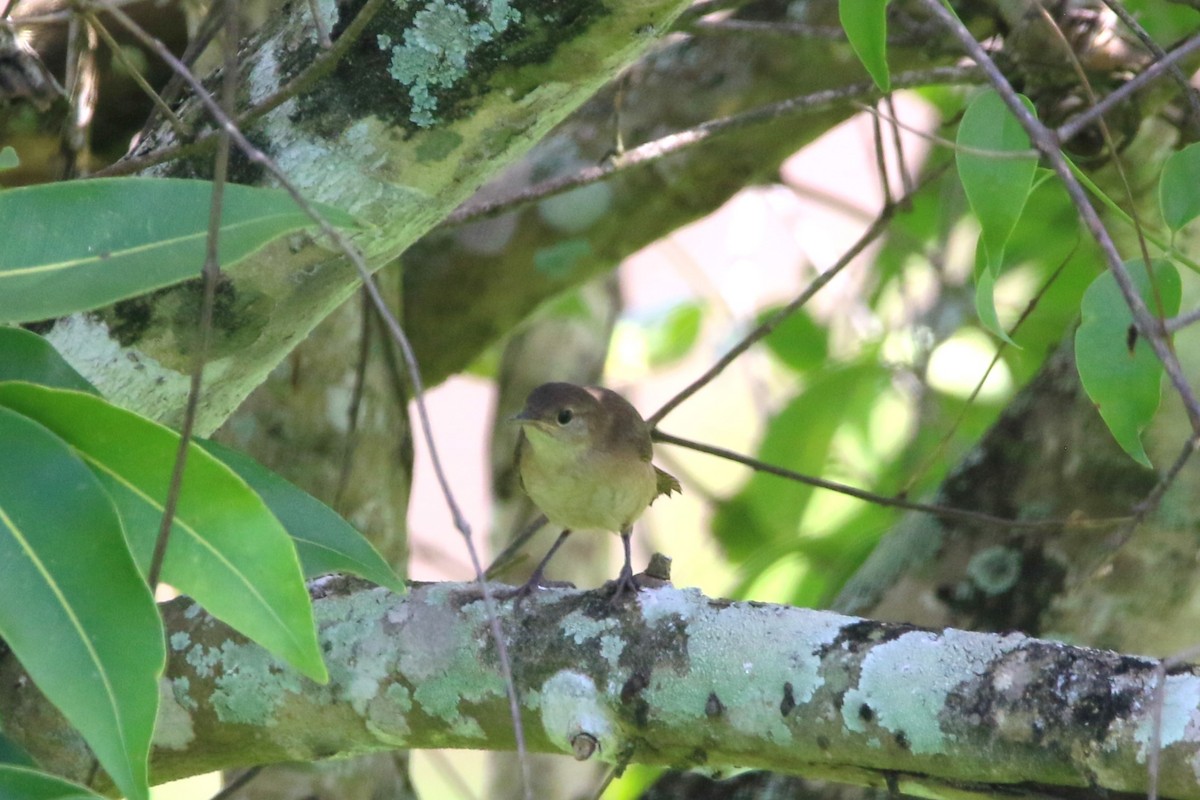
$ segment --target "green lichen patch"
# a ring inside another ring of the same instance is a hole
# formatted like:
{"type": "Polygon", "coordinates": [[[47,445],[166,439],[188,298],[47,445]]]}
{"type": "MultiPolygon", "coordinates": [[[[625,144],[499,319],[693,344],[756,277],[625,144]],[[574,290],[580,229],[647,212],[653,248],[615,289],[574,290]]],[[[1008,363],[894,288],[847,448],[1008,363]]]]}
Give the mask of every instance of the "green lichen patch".
{"type": "Polygon", "coordinates": [[[220,672],[215,681],[215,687],[210,699],[219,720],[223,722],[265,726],[277,725],[276,712],[289,695],[297,694],[301,691],[303,678],[298,672],[284,666],[262,647],[251,643],[225,642],[220,651],[220,672]]]}
{"type": "Polygon", "coordinates": [[[341,107],[349,120],[372,114],[413,133],[468,116],[481,96],[495,90],[503,91],[514,101],[548,80],[572,82],[594,75],[596,64],[579,65],[586,74],[570,74],[570,65],[550,65],[561,45],[584,33],[594,20],[607,13],[599,0],[396,0],[379,11],[361,40],[336,68],[339,80],[326,82],[297,105],[297,118],[327,117],[341,107]],[[309,106],[323,109],[319,115],[303,113],[309,106]]]}
{"type": "Polygon", "coordinates": [[[452,88],[468,74],[468,59],[485,45],[496,40],[510,25],[521,21],[521,14],[505,0],[491,0],[482,10],[443,0],[431,0],[416,15],[400,41],[394,41],[390,34],[380,34],[377,39],[379,46],[390,55],[388,74],[407,89],[410,101],[410,120],[420,127],[429,127],[435,124],[439,93],[452,88]]]}

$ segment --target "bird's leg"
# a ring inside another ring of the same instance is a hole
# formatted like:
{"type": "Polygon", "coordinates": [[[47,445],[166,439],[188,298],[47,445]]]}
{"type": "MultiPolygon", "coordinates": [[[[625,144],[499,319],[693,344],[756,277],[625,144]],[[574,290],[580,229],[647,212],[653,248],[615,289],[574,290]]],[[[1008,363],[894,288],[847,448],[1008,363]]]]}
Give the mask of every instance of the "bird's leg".
{"type": "Polygon", "coordinates": [[[518,607],[522,600],[540,586],[544,569],[556,551],[561,546],[571,533],[571,529],[564,529],[526,582],[515,591],[518,607]]]}
{"type": "Polygon", "coordinates": [[[633,576],[630,541],[632,532],[632,527],[628,525],[620,532],[624,551],[624,563],[618,577],[614,582],[613,594],[611,600],[614,604],[620,602],[625,594],[636,594],[639,588],[633,576]]]}

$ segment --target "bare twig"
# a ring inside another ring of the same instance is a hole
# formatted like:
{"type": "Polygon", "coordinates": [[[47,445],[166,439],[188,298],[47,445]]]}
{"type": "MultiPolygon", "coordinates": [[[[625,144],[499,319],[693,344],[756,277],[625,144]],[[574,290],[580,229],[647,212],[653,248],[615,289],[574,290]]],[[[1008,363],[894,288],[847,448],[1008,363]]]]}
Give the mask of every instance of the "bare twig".
{"type": "MultiPolygon", "coordinates": [[[[1129,308],[1140,334],[1144,336],[1160,361],[1182,400],[1194,432],[1200,432],[1200,404],[1187,378],[1165,335],[1161,321],[1151,315],[1121,258],[1112,239],[1060,149],[1060,137],[1040,122],[1027,108],[991,58],[957,17],[937,0],[922,0],[922,4],[954,35],[973,60],[983,69],[989,81],[1029,136],[1032,142],[1059,177],[1085,226],[1097,242],[1129,308]]],[[[1200,47],[1200,35],[1191,39],[1186,47],[1200,47]]],[[[1086,112],[1094,112],[1104,101],[1086,112]]]]}
{"type": "Polygon", "coordinates": [[[104,6],[126,28],[184,78],[207,111],[247,158],[273,176],[307,217],[313,220],[324,235],[351,261],[372,301],[402,351],[413,389],[413,396],[436,476],[449,510],[469,552],[477,581],[480,585],[508,696],[527,800],[532,800],[527,751],[519,705],[506,644],[495,608],[495,601],[483,574],[483,569],[471,537],[471,529],[455,499],[439,456],[425,402],[419,367],[407,336],[380,294],[362,254],[344,234],[331,224],[301,192],[276,163],[248,140],[232,119],[205,89],[199,79],[159,41],[148,34],[122,11],[114,7],[104,6]]]}
{"type": "MultiPolygon", "coordinates": [[[[899,201],[886,204],[862,235],[838,260],[835,264],[821,274],[797,297],[773,314],[748,334],[699,377],[677,394],[646,420],[653,427],[675,408],[713,380],[737,358],[754,344],[768,335],[786,319],[806,304],[815,294],[835,277],[860,253],[886,230],[899,204],[907,202],[911,195],[907,195],[899,201]]],[[[932,171],[914,191],[919,191],[922,187],[938,177],[947,168],[943,166],[932,171]]]]}
{"type": "Polygon", "coordinates": [[[1169,333],[1173,333],[1191,325],[1200,320],[1200,309],[1194,309],[1163,321],[1164,329],[1169,333]]]}
{"type": "Polygon", "coordinates": [[[671,435],[655,428],[652,434],[655,441],[679,446],[742,464],[756,470],[814,487],[832,491],[881,506],[926,513],[937,517],[993,527],[1020,530],[1040,530],[1070,528],[1094,529],[1112,527],[1129,521],[1130,517],[1117,517],[1094,520],[1060,519],[1050,520],[1014,520],[979,512],[911,501],[883,495],[840,483],[800,473],[780,467],[722,448],[671,435]]]}
{"type": "MultiPolygon", "coordinates": [[[[220,138],[214,164],[213,187],[203,269],[203,294],[198,330],[198,339],[177,451],[147,579],[152,591],[157,587],[170,536],[180,494],[201,393],[204,369],[210,344],[216,288],[220,275],[218,251],[221,225],[223,195],[226,183],[230,150],[230,137],[226,131],[220,138]]],[[[237,79],[236,60],[237,14],[228,14],[226,20],[225,60],[221,90],[221,106],[227,114],[232,108],[236,97],[237,79]]]]}
{"type": "Polygon", "coordinates": [[[84,15],[88,22],[104,41],[115,59],[119,62],[145,95],[150,98],[154,105],[167,119],[178,137],[184,138],[190,135],[188,128],[175,114],[143,76],[138,66],[132,63],[124,50],[100,20],[97,14],[87,10],[84,15]]]}
{"type": "MultiPolygon", "coordinates": [[[[963,403],[956,418],[936,445],[916,469],[914,469],[898,494],[904,497],[943,454],[971,408],[996,365],[1009,345],[1008,341],[1001,340],[998,344],[991,360],[970,394],[963,403]]],[[[1078,249],[1080,243],[1077,238],[1074,248],[1063,259],[1026,305],[1022,312],[1007,332],[1009,339],[1013,339],[1023,324],[1036,308],[1045,294],[1056,281],[1078,249]]]]}
{"type": "Polygon", "coordinates": [[[255,766],[247,769],[242,772],[214,795],[209,800],[228,800],[258,776],[265,769],[261,766],[255,766]]]}
{"type": "MultiPolygon", "coordinates": [[[[273,110],[306,89],[330,71],[345,55],[363,32],[370,21],[387,0],[367,0],[353,20],[341,33],[331,49],[324,53],[308,67],[281,88],[238,116],[234,122],[237,128],[241,128],[273,110]]],[[[141,157],[127,158],[94,173],[95,177],[124,175],[132,173],[186,154],[198,153],[215,143],[216,131],[210,131],[192,142],[165,147],[141,157]]],[[[169,64],[181,78],[175,64],[169,64]]]]}
{"type": "Polygon", "coordinates": [[[324,49],[328,50],[333,46],[328,27],[320,12],[318,0],[309,0],[310,13],[312,17],[317,34],[318,43],[324,49]]]}
{"type": "MultiPolygon", "coordinates": [[[[1068,141],[1088,125],[1149,83],[1159,78],[1177,63],[1193,52],[1200,48],[1200,34],[1196,34],[1168,53],[1161,59],[1153,63],[1133,78],[1106,96],[1098,103],[1065,122],[1054,133],[1058,141],[1068,141]]],[[[928,4],[931,0],[922,0],[928,4]]]]}
{"type": "MultiPolygon", "coordinates": [[[[1134,15],[1125,8],[1124,4],[1115,0],[1101,0],[1158,60],[1167,59],[1167,54],[1139,23],[1134,15]]],[[[1194,133],[1200,131],[1200,96],[1190,84],[1187,77],[1177,64],[1171,63],[1168,68],[1168,72],[1183,94],[1189,106],[1191,126],[1194,133]]]]}
{"type": "MultiPolygon", "coordinates": [[[[628,150],[620,157],[569,175],[544,181],[507,197],[487,202],[468,201],[447,217],[445,222],[452,225],[497,215],[545,197],[595,182],[625,170],[699,144],[714,136],[757,124],[765,123],[786,115],[821,111],[839,103],[858,98],[880,96],[874,82],[862,82],[834,89],[823,90],[761,107],[736,115],[710,120],[691,129],[666,136],[628,150]]],[[[955,66],[901,73],[893,77],[893,89],[940,83],[975,83],[982,75],[975,68],[955,66]]]]}

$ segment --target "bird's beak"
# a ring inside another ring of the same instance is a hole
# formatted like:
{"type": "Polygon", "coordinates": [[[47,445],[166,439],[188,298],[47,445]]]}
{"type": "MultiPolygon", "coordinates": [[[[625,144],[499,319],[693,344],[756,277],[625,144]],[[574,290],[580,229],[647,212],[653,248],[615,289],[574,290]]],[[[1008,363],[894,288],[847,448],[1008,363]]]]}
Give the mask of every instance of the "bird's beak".
{"type": "Polygon", "coordinates": [[[517,414],[507,418],[507,422],[514,424],[522,424],[533,421],[534,417],[529,414],[527,409],[524,409],[517,414]]]}

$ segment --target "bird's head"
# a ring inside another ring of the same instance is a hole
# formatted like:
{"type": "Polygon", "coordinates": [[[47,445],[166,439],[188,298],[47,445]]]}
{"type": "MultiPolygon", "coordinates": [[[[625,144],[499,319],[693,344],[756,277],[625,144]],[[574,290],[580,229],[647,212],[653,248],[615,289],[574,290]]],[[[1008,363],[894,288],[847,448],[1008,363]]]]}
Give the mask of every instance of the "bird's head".
{"type": "Polygon", "coordinates": [[[541,385],[531,392],[522,411],[510,419],[520,425],[535,448],[545,443],[555,443],[551,446],[575,450],[591,447],[596,436],[600,435],[599,417],[602,411],[600,401],[587,388],[568,383],[554,382],[541,385]]]}

